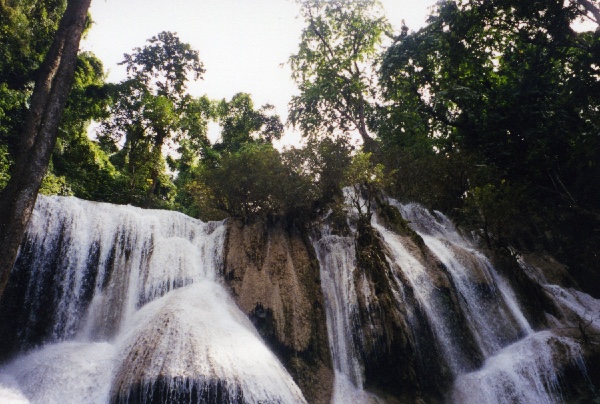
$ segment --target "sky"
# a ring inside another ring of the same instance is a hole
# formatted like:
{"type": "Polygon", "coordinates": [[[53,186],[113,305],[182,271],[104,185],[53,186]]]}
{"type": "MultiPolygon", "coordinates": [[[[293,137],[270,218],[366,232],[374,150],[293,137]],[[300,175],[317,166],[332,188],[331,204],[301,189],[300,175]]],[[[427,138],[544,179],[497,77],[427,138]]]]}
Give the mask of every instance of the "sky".
{"type": "MultiPolygon", "coordinates": [[[[90,12],[95,23],[82,44],[82,50],[91,51],[102,60],[108,73],[108,81],[117,82],[125,78],[125,66],[118,66],[125,53],[130,53],[134,47],[144,47],[145,41],[163,31],[176,32],[182,41],[190,44],[197,50],[206,70],[203,79],[188,85],[189,92],[197,97],[206,94],[212,99],[229,99],[238,92],[251,93],[256,108],[267,103],[273,104],[284,121],[287,117],[287,106],[292,96],[297,93],[287,61],[292,54],[296,53],[304,23],[298,17],[300,5],[290,0],[93,0],[90,12]]],[[[424,25],[429,11],[435,0],[382,0],[389,21],[398,30],[403,19],[412,31],[424,25]]],[[[295,144],[299,134],[287,131],[281,144],[295,144]]],[[[214,137],[215,126],[211,129],[214,137]]]]}

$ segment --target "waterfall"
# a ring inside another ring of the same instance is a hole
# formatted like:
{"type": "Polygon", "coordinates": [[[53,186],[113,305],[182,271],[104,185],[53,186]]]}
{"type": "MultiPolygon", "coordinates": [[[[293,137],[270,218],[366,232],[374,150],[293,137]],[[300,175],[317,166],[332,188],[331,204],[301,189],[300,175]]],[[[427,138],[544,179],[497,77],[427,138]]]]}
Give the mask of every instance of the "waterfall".
{"type": "Polygon", "coordinates": [[[414,204],[402,205],[391,201],[402,213],[404,218],[412,223],[414,229],[423,240],[425,244],[443,264],[447,270],[460,297],[460,303],[479,347],[486,357],[497,351],[507,344],[534,332],[519,307],[514,295],[504,279],[499,275],[485,256],[474,248],[469,241],[460,235],[449,219],[439,212],[434,212],[437,217],[422,207],[414,204]]]}
{"type": "Polygon", "coordinates": [[[581,359],[581,348],[572,340],[555,336],[550,331],[541,331],[508,346],[487,359],[484,365],[480,370],[462,375],[456,381],[452,395],[452,401],[458,403],[474,404],[487,403],[551,403],[562,402],[557,364],[573,362],[585,373],[585,367],[581,359]]]}
{"type": "MultiPolygon", "coordinates": [[[[416,204],[403,205],[391,199],[390,204],[398,209],[422,243],[422,247],[410,236],[396,234],[374,213],[371,224],[380,238],[390,270],[387,275],[391,288],[391,294],[398,307],[405,307],[411,336],[418,352],[424,338],[417,331],[417,313],[420,309],[425,315],[437,348],[441,354],[440,364],[445,362],[451,373],[451,384],[440,399],[455,403],[557,403],[562,401],[559,369],[563,366],[575,366],[584,380],[586,373],[582,350],[576,340],[548,331],[535,331],[521,309],[517,298],[509,283],[494,267],[488,258],[468,239],[459,233],[451,221],[439,212],[431,212],[416,204]],[[412,292],[415,300],[411,303],[407,292],[412,292]],[[466,326],[457,328],[457,323],[466,326]]],[[[373,301],[377,300],[357,266],[355,251],[356,228],[351,228],[351,235],[346,237],[332,235],[325,230],[312,241],[321,267],[321,281],[325,297],[328,330],[336,377],[334,403],[349,402],[349,396],[356,402],[378,401],[376,396],[362,390],[366,384],[363,359],[358,342],[366,338],[362,330],[377,327],[373,324],[361,324],[359,297],[373,301]]],[[[545,290],[567,310],[582,316],[600,313],[600,302],[583,293],[553,285],[544,285],[545,290]]],[[[600,328],[599,316],[592,321],[593,326],[600,328]]],[[[411,359],[398,357],[398,361],[411,359]]]]}
{"type": "MultiPolygon", "coordinates": [[[[354,336],[356,332],[360,334],[358,320],[358,299],[355,287],[354,270],[356,266],[354,238],[350,237],[342,237],[328,234],[313,242],[320,266],[321,285],[325,299],[328,335],[334,366],[334,388],[332,404],[342,404],[352,402],[367,402],[376,398],[363,391],[363,370],[359,358],[359,348],[355,345],[354,336]]],[[[362,292],[368,294],[368,290],[362,292]]]]}
{"type": "MultiPolygon", "coordinates": [[[[401,205],[392,199],[391,203],[399,209],[428,247],[440,260],[449,273],[460,296],[461,306],[476,340],[486,359],[481,369],[473,372],[464,372],[458,375],[452,394],[452,402],[463,403],[496,403],[500,402],[541,403],[561,402],[559,377],[557,370],[559,363],[573,363],[585,374],[580,346],[573,340],[555,335],[549,331],[534,332],[518,304],[512,290],[483,254],[475,249],[471,242],[459,234],[449,219],[440,212],[431,212],[416,204],[401,205]],[[482,290],[482,282],[486,287],[482,290]]],[[[561,288],[548,286],[549,289],[561,288]]]]}
{"type": "MultiPolygon", "coordinates": [[[[248,316],[235,304],[240,295],[226,281],[224,250],[226,239],[238,258],[234,263],[228,258],[226,264],[246,268],[243,257],[249,253],[258,263],[251,276],[294,277],[302,266],[315,269],[307,251],[301,265],[295,266],[290,248],[264,261],[254,241],[272,243],[268,237],[257,237],[238,249],[226,222],[205,223],[178,213],[82,201],[75,198],[39,197],[8,286],[0,304],[0,358],[5,361],[0,369],[0,403],[303,403],[307,400],[296,383],[318,391],[321,377],[331,380],[331,367],[324,373],[296,373],[285,357],[285,344],[272,345],[288,370],[264,342],[248,316]]],[[[329,228],[327,217],[311,234],[323,298],[288,299],[299,314],[324,309],[327,320],[318,322],[321,331],[326,324],[331,360],[334,375],[332,403],[420,402],[483,403],[560,403],[563,399],[562,369],[569,368],[586,380],[586,347],[575,337],[578,324],[600,332],[600,301],[576,290],[550,283],[541,269],[520,258],[517,262],[522,272],[554,306],[541,322],[525,309],[523,294],[506,271],[502,272],[441,213],[389,199],[389,207],[400,212],[410,228],[394,225],[382,211],[374,212],[369,222],[358,222],[357,212],[349,208],[347,228],[336,232],[329,228]]],[[[308,364],[317,346],[328,362],[327,350],[322,345],[298,345],[297,355],[308,364]]],[[[294,316],[289,307],[277,315],[294,325],[313,324],[306,314],[294,316]]],[[[317,273],[304,272],[285,293],[297,295],[299,278],[313,282],[318,295],[317,273]]],[[[282,290],[260,290],[277,300],[282,290]]],[[[253,308],[260,304],[250,300],[244,303],[253,308]]],[[[299,235],[293,243],[305,244],[299,235]]],[[[262,324],[271,327],[266,314],[262,324]]]]}
{"type": "Polygon", "coordinates": [[[75,198],[39,197],[7,292],[3,298],[2,339],[14,344],[3,348],[22,353],[0,370],[0,401],[43,403],[172,402],[304,402],[303,395],[283,366],[267,348],[246,316],[237,307],[221,283],[225,226],[222,222],[204,223],[177,213],[82,201],[75,198]]]}

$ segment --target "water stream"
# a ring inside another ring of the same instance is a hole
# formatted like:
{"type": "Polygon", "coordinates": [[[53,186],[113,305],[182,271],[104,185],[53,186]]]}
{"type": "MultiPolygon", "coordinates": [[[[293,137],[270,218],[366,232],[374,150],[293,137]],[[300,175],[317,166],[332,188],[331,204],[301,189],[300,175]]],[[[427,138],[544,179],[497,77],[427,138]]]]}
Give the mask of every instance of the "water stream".
{"type": "MultiPolygon", "coordinates": [[[[40,197],[3,303],[0,321],[1,353],[14,355],[0,370],[0,403],[212,402],[303,403],[306,399],[288,372],[262,340],[256,329],[234,302],[222,279],[226,225],[221,222],[204,223],[177,213],[89,202],[74,198],[40,197]]],[[[395,234],[374,214],[371,224],[382,244],[389,269],[386,273],[393,308],[407,317],[407,340],[414,341],[416,351],[432,345],[440,357],[416,370],[436,366],[448,369],[451,383],[445,398],[453,403],[561,403],[560,364],[574,364],[585,374],[582,350],[576,341],[547,331],[534,331],[509,284],[470,240],[459,233],[449,219],[439,212],[430,212],[417,205],[392,202],[424,243],[420,248],[410,236],[395,234]],[[418,340],[427,334],[432,342],[418,340]],[[425,335],[417,329],[427,328],[425,335]]],[[[372,278],[357,268],[355,228],[346,236],[333,235],[325,225],[313,236],[312,243],[318,260],[327,321],[327,330],[335,377],[332,398],[333,404],[383,402],[382,397],[367,391],[363,346],[369,346],[365,332],[379,327],[386,313],[363,313],[366,307],[389,307],[375,304],[381,298],[372,278]]],[[[548,284],[539,276],[545,290],[561,307],[584,318],[600,312],[600,302],[580,292],[548,284]]],[[[592,318],[592,326],[600,328],[600,316],[592,318]]]]}

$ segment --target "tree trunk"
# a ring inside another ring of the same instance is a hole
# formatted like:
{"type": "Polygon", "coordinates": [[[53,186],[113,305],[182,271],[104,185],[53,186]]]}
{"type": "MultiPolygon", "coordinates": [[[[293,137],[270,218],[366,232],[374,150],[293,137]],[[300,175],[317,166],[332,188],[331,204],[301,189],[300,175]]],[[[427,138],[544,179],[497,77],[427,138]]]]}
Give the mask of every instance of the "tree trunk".
{"type": "Polygon", "coordinates": [[[56,143],[59,124],[73,80],[79,45],[91,0],[69,0],[52,44],[39,71],[31,99],[29,112],[21,134],[20,145],[11,173],[11,177],[6,187],[0,194],[0,296],[3,294],[34,206],[42,180],[47,170],[52,152],[56,143]]]}
{"type": "Polygon", "coordinates": [[[152,182],[150,187],[147,192],[146,198],[145,207],[148,208],[152,207],[154,197],[157,191],[159,179],[161,159],[162,155],[162,149],[164,141],[168,134],[167,130],[163,128],[155,128],[156,135],[154,140],[155,144],[152,150],[151,159],[152,157],[151,178],[150,178],[152,182]]]}

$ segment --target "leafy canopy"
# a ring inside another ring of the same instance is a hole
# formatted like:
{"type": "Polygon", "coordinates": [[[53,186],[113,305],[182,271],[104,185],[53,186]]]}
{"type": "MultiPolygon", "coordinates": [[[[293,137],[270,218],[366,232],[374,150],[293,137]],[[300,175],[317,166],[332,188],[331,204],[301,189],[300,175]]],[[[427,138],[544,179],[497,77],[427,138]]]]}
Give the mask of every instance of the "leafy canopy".
{"type": "Polygon", "coordinates": [[[367,125],[375,101],[376,91],[376,79],[372,65],[380,48],[384,34],[392,30],[382,13],[381,5],[375,0],[344,1],[340,0],[328,1],[308,0],[301,2],[301,15],[307,25],[302,32],[298,53],[290,57],[293,78],[299,87],[300,95],[293,97],[290,106],[290,122],[301,129],[304,134],[331,133],[337,132],[348,133],[357,130],[364,142],[368,143],[372,141],[367,125]]]}

